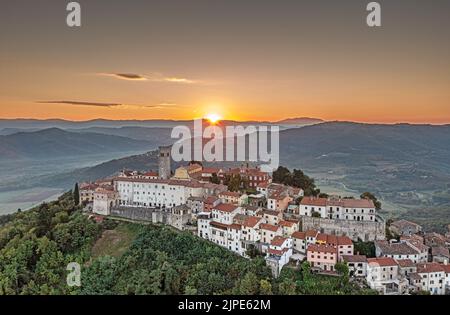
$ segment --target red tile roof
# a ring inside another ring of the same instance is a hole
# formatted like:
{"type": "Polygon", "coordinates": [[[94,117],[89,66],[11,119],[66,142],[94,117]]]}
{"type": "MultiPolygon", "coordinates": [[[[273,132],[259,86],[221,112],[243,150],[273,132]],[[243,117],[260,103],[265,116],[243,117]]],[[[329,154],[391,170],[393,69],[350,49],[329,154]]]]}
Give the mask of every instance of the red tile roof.
{"type": "Polygon", "coordinates": [[[242,224],[248,227],[253,227],[257,225],[262,219],[260,217],[252,216],[248,216],[242,224]]]}
{"type": "Polygon", "coordinates": [[[227,224],[219,223],[221,222],[211,221],[210,224],[213,227],[218,228],[223,230],[227,230],[228,226],[227,224]]]}
{"type": "Polygon", "coordinates": [[[446,274],[450,274],[450,265],[446,264],[448,265],[441,265],[443,269],[446,274]]]}
{"type": "Polygon", "coordinates": [[[306,233],[304,232],[297,231],[295,232],[291,235],[293,238],[299,239],[303,239],[303,241],[306,237],[306,233]]]}
{"type": "Polygon", "coordinates": [[[230,204],[225,203],[221,203],[214,207],[214,209],[219,211],[224,212],[230,213],[234,211],[234,210],[238,208],[238,206],[230,204]]]}
{"type": "Polygon", "coordinates": [[[279,216],[281,216],[281,212],[273,210],[269,210],[265,209],[267,210],[263,210],[262,213],[264,215],[279,216]]]}
{"type": "Polygon", "coordinates": [[[205,199],[204,203],[207,204],[212,204],[218,200],[219,198],[215,196],[209,196],[205,199]]]}
{"type": "Polygon", "coordinates": [[[368,258],[368,262],[370,265],[377,266],[377,265],[382,267],[391,266],[396,266],[398,265],[396,261],[394,259],[387,257],[380,257],[378,258],[368,258]]]}
{"type": "Polygon", "coordinates": [[[366,262],[367,264],[367,257],[364,255],[343,255],[341,256],[345,262],[355,263],[360,262],[366,262]]]}
{"type": "Polygon", "coordinates": [[[409,267],[413,267],[415,266],[413,261],[409,259],[399,259],[397,260],[396,260],[399,266],[405,268],[409,267]]]}
{"type": "Polygon", "coordinates": [[[422,264],[417,264],[417,273],[430,273],[441,272],[445,272],[443,265],[441,265],[437,263],[420,263],[422,264]]]}
{"type": "Polygon", "coordinates": [[[287,251],[289,250],[286,248],[281,249],[283,250],[278,250],[269,248],[268,251],[268,253],[274,255],[279,256],[281,256],[287,251]]]}
{"type": "Polygon", "coordinates": [[[348,237],[346,236],[338,236],[337,239],[338,245],[353,245],[353,244],[352,240],[348,237]]]}
{"type": "Polygon", "coordinates": [[[363,199],[333,199],[321,198],[308,196],[303,198],[300,204],[302,205],[315,206],[323,207],[328,206],[340,206],[346,208],[374,208],[373,200],[363,199]]]}
{"type": "Polygon", "coordinates": [[[306,237],[311,237],[315,238],[317,236],[318,232],[317,230],[310,230],[306,231],[306,237]]]}
{"type": "Polygon", "coordinates": [[[326,206],[327,204],[327,199],[325,198],[320,198],[307,196],[302,199],[300,203],[301,205],[316,206],[326,206]]]}
{"type": "Polygon", "coordinates": [[[275,236],[271,243],[271,245],[276,246],[281,246],[286,240],[287,239],[281,236],[275,236]]]}
{"type": "Polygon", "coordinates": [[[266,230],[272,231],[274,232],[278,231],[279,227],[274,225],[268,224],[260,224],[260,228],[266,230]]]}
{"type": "Polygon", "coordinates": [[[343,199],[343,207],[348,208],[373,208],[375,207],[373,201],[368,199],[343,199]]]}
{"type": "Polygon", "coordinates": [[[280,220],[279,225],[285,227],[292,227],[297,223],[295,222],[283,220],[280,220]]]}
{"type": "Polygon", "coordinates": [[[318,244],[310,244],[307,249],[308,252],[312,252],[327,253],[333,253],[337,254],[337,248],[333,246],[318,244]]]}

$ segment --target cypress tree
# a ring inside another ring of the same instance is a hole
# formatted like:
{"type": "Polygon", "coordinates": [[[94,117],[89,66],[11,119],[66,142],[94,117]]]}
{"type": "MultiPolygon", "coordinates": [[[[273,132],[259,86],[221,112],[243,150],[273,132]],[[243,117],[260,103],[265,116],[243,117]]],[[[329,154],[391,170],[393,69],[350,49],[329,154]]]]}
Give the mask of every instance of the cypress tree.
{"type": "Polygon", "coordinates": [[[75,205],[78,205],[80,203],[80,199],[78,183],[76,183],[75,186],[73,194],[73,198],[74,198],[75,205]]]}

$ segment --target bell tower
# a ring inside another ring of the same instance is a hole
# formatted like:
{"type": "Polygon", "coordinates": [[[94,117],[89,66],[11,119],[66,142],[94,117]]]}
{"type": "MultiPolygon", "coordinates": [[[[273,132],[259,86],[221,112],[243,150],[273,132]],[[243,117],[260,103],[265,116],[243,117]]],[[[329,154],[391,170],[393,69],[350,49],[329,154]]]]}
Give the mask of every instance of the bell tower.
{"type": "Polygon", "coordinates": [[[159,178],[164,179],[169,179],[171,176],[171,146],[160,146],[159,149],[159,178]]]}

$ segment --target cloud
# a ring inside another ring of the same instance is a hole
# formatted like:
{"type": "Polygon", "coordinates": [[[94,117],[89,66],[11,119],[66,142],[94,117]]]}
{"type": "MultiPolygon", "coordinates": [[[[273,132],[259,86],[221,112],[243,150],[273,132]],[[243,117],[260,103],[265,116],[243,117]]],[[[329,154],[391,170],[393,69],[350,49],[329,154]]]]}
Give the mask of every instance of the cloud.
{"type": "Polygon", "coordinates": [[[177,107],[178,105],[174,103],[164,102],[154,105],[138,105],[132,104],[114,103],[92,102],[82,101],[60,100],[50,100],[48,101],[36,101],[36,103],[47,104],[60,104],[78,106],[91,106],[95,107],[116,108],[152,108],[159,109],[164,108],[177,107]]]}
{"type": "Polygon", "coordinates": [[[193,80],[181,77],[167,76],[163,76],[165,75],[159,73],[155,73],[150,75],[146,75],[133,73],[98,73],[95,75],[107,76],[112,77],[118,79],[132,81],[140,81],[161,82],[174,83],[187,84],[191,84],[199,82],[193,80]]]}
{"type": "Polygon", "coordinates": [[[107,107],[115,107],[123,105],[124,104],[116,103],[111,103],[91,102],[79,101],[61,100],[54,100],[50,101],[38,101],[35,103],[55,104],[77,105],[80,106],[88,106],[107,107]]]}
{"type": "Polygon", "coordinates": [[[148,80],[145,76],[133,73],[98,73],[98,75],[108,76],[123,80],[136,81],[146,81],[148,80]]]}
{"type": "Polygon", "coordinates": [[[173,107],[178,107],[178,104],[170,102],[162,102],[156,105],[155,106],[173,107]]]}
{"type": "Polygon", "coordinates": [[[184,78],[172,77],[171,77],[164,78],[164,81],[174,83],[184,83],[189,84],[196,83],[195,81],[184,78]]]}

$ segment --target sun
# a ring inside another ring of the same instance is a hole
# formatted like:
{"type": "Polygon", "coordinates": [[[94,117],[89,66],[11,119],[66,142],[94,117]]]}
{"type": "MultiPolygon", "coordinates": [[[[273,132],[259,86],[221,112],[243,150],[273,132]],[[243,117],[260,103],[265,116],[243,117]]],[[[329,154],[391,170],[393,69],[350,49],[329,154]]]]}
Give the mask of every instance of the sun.
{"type": "Polygon", "coordinates": [[[209,114],[205,116],[207,117],[205,117],[210,123],[215,124],[221,120],[221,118],[218,114],[212,113],[209,114]]]}

